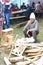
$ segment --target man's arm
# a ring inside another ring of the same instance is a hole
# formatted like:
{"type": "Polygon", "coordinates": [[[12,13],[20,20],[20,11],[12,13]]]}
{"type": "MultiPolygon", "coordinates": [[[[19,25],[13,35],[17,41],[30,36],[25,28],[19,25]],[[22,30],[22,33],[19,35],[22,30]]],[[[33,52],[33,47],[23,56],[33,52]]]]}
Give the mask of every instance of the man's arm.
{"type": "Polygon", "coordinates": [[[39,31],[39,25],[37,21],[35,24],[35,27],[31,29],[28,29],[27,33],[27,35],[29,31],[39,31]]]}
{"type": "Polygon", "coordinates": [[[39,25],[37,21],[35,24],[35,27],[34,28],[29,30],[30,31],[38,31],[39,29],[39,25]]]}
{"type": "Polygon", "coordinates": [[[27,29],[28,25],[29,27],[30,21],[30,19],[24,27],[24,30],[27,29]]]}

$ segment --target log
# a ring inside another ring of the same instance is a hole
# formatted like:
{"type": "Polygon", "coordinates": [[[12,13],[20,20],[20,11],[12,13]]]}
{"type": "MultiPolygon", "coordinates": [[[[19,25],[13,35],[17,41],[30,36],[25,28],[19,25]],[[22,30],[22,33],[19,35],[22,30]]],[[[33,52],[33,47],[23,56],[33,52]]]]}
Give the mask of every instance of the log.
{"type": "Polygon", "coordinates": [[[43,56],[41,56],[41,58],[33,63],[36,65],[43,65],[43,56]]]}
{"type": "Polygon", "coordinates": [[[18,62],[23,61],[23,57],[15,57],[8,59],[12,62],[18,62]]]}
{"type": "Polygon", "coordinates": [[[4,62],[5,60],[6,65],[11,65],[11,64],[7,57],[4,57],[4,62]]]}
{"type": "Polygon", "coordinates": [[[14,44],[18,38],[18,36],[17,34],[13,43],[12,42],[12,47],[8,57],[8,59],[10,59],[12,52],[11,54],[12,50],[13,52],[14,44]]]}
{"type": "Polygon", "coordinates": [[[38,48],[36,49],[34,49],[26,50],[25,53],[35,53],[41,50],[38,48]]]}
{"type": "Polygon", "coordinates": [[[17,62],[16,65],[25,65],[30,64],[30,61],[24,61],[20,62],[17,62]]]}
{"type": "Polygon", "coordinates": [[[27,21],[25,22],[19,23],[15,25],[15,28],[20,27],[20,25],[24,25],[28,22],[27,21]]]}
{"type": "Polygon", "coordinates": [[[30,57],[31,56],[41,56],[41,52],[40,51],[36,53],[30,53],[26,54],[30,57]]]}

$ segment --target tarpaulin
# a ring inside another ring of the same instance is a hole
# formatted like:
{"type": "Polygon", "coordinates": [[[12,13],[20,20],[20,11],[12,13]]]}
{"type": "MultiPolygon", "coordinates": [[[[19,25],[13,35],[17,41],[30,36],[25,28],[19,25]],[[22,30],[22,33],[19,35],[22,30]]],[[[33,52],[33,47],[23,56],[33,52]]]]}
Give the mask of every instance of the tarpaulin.
{"type": "Polygon", "coordinates": [[[3,3],[5,1],[8,2],[11,0],[2,0],[3,3]]]}

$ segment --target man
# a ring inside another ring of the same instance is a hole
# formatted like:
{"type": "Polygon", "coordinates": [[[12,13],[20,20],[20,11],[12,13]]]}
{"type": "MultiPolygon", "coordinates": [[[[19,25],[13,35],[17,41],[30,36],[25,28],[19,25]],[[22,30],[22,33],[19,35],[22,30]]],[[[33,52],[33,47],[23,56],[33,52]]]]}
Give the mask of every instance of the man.
{"type": "Polygon", "coordinates": [[[24,2],[23,2],[20,8],[20,9],[24,10],[22,9],[26,9],[26,6],[24,2]]]}
{"type": "Polygon", "coordinates": [[[35,4],[35,11],[41,12],[42,8],[40,1],[37,1],[39,2],[35,4]]]}
{"type": "Polygon", "coordinates": [[[7,28],[10,28],[10,6],[6,4],[6,2],[5,0],[3,7],[4,5],[4,15],[6,20],[6,24],[7,28]]]}
{"type": "Polygon", "coordinates": [[[29,37],[29,32],[32,32],[32,35],[36,42],[36,37],[39,32],[39,27],[38,22],[35,18],[35,14],[33,13],[32,13],[30,15],[30,20],[29,20],[24,28],[24,33],[25,37],[29,37]]]}

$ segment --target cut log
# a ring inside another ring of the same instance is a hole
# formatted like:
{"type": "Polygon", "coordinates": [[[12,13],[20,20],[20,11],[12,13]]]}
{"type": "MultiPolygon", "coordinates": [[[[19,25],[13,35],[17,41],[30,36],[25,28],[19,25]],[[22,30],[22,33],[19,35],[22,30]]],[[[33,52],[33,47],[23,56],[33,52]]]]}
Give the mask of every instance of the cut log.
{"type": "Polygon", "coordinates": [[[38,48],[36,49],[34,49],[26,50],[25,53],[35,53],[41,50],[38,48]]]}
{"type": "Polygon", "coordinates": [[[18,62],[23,61],[23,57],[14,57],[9,59],[11,60],[9,61],[14,62],[18,62]]]}
{"type": "Polygon", "coordinates": [[[4,60],[6,64],[7,65],[11,65],[10,61],[5,57],[4,56],[4,60]]]}
{"type": "Polygon", "coordinates": [[[17,62],[16,65],[25,65],[30,64],[30,61],[25,61],[21,62],[17,62]]]}
{"type": "Polygon", "coordinates": [[[36,65],[43,65],[43,56],[41,56],[41,58],[33,63],[36,65]]]}
{"type": "Polygon", "coordinates": [[[30,57],[31,56],[41,56],[41,52],[36,52],[38,53],[30,53],[26,54],[30,57]]]}

